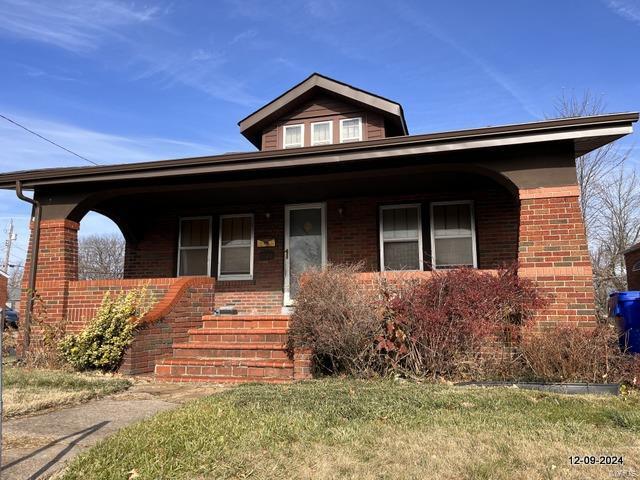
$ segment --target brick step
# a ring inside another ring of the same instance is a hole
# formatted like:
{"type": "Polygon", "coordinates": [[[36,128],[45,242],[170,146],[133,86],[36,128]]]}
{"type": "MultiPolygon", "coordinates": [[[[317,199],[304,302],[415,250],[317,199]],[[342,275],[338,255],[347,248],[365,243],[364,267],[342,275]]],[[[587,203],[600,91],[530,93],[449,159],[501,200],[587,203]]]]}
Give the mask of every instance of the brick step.
{"type": "Polygon", "coordinates": [[[245,328],[237,329],[205,328],[191,329],[188,331],[189,337],[189,343],[199,343],[203,342],[216,343],[279,343],[283,344],[286,342],[288,329],[249,329],[245,328]]]}
{"type": "Polygon", "coordinates": [[[203,315],[203,326],[205,329],[216,328],[247,329],[266,329],[271,328],[284,329],[288,328],[289,322],[289,315],[203,315]]]}
{"type": "Polygon", "coordinates": [[[261,367],[284,368],[293,368],[294,364],[293,360],[273,360],[257,359],[229,358],[201,358],[197,357],[185,358],[177,358],[169,357],[159,361],[157,365],[188,365],[211,366],[240,366],[261,367]]]}
{"type": "Polygon", "coordinates": [[[195,357],[204,358],[242,358],[265,359],[287,359],[288,357],[283,343],[239,343],[217,342],[195,342],[191,343],[178,343],[173,345],[173,358],[191,358],[195,357]]]}
{"type": "Polygon", "coordinates": [[[229,383],[233,384],[244,383],[264,383],[279,384],[292,382],[292,378],[276,378],[254,377],[218,377],[196,376],[191,376],[186,375],[182,376],[178,376],[174,377],[170,376],[156,376],[156,381],[161,382],[184,383],[198,382],[203,383],[229,383]]]}
{"type": "Polygon", "coordinates": [[[214,380],[219,377],[228,378],[240,378],[267,379],[271,378],[282,379],[293,379],[293,362],[279,361],[253,361],[241,359],[221,359],[217,360],[205,359],[191,359],[185,358],[162,362],[156,365],[155,372],[158,377],[166,376],[173,377],[187,376],[192,377],[206,377],[214,380]]]}

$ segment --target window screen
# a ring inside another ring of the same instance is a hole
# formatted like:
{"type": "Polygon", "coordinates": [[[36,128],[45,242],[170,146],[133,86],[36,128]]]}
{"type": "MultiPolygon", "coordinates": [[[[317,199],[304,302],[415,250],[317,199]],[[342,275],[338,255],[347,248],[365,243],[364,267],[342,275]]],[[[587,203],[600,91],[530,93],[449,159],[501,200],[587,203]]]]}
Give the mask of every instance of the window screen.
{"type": "Polygon", "coordinates": [[[353,119],[341,120],[341,142],[358,141],[362,139],[361,132],[361,118],[355,118],[353,119]]]}
{"type": "Polygon", "coordinates": [[[221,216],[220,223],[219,262],[219,278],[238,279],[245,279],[251,278],[252,274],[253,254],[253,215],[239,215],[237,216],[221,216]]]}
{"type": "Polygon", "coordinates": [[[210,243],[211,221],[207,216],[206,218],[186,218],[180,220],[179,256],[178,263],[178,276],[203,275],[209,275],[210,271],[209,267],[210,261],[210,243]]]}
{"type": "Polygon", "coordinates": [[[312,124],[312,145],[323,145],[332,143],[332,122],[323,122],[321,123],[316,123],[312,124]]]}
{"type": "Polygon", "coordinates": [[[474,223],[472,206],[470,202],[452,202],[450,203],[432,203],[432,244],[434,250],[432,254],[435,267],[476,266],[474,243],[474,223]]]}
{"type": "Polygon", "coordinates": [[[290,126],[284,126],[284,148],[295,148],[303,146],[303,125],[294,125],[290,126]]]}
{"type": "Polygon", "coordinates": [[[422,270],[421,253],[421,235],[420,208],[416,205],[411,206],[397,206],[390,207],[386,206],[381,208],[381,250],[383,270],[422,270]]]}

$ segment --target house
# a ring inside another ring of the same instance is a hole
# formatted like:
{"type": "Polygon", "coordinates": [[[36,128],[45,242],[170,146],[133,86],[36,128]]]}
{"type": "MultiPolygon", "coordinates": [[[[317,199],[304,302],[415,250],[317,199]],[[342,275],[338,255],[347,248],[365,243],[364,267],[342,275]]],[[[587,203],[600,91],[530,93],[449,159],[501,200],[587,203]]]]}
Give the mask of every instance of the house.
{"type": "Polygon", "coordinates": [[[0,310],[4,309],[5,305],[7,304],[8,298],[8,274],[1,270],[0,271],[0,310]]]}
{"type": "Polygon", "coordinates": [[[624,254],[627,277],[628,290],[640,291],[640,243],[633,245],[623,252],[624,254]]]}
{"type": "Polygon", "coordinates": [[[0,175],[0,188],[32,191],[35,199],[31,251],[38,240],[36,287],[41,305],[35,305],[32,341],[39,336],[38,322],[66,322],[69,331],[79,330],[91,317],[105,292],[148,285],[158,302],[145,318],[120,370],[128,374],[155,373],[160,378],[185,381],[242,381],[256,379],[278,382],[309,376],[309,355],[298,351],[291,361],[284,350],[290,308],[295,301],[300,274],[310,267],[333,263],[364,262],[363,285],[378,271],[393,280],[400,272],[429,276],[433,269],[466,266],[491,271],[517,260],[520,274],[531,279],[553,300],[535,319],[541,327],[562,323],[590,325],[595,321],[592,271],[578,198],[575,158],[631,133],[637,112],[563,119],[435,133],[410,135],[401,104],[316,73],[240,121],[240,132],[256,147],[257,151],[142,163],[24,171],[0,175]],[[77,274],[77,237],[80,221],[88,211],[96,211],[115,221],[127,241],[124,280],[78,281],[77,274]],[[235,308],[237,315],[212,315],[221,307],[235,308]]]}

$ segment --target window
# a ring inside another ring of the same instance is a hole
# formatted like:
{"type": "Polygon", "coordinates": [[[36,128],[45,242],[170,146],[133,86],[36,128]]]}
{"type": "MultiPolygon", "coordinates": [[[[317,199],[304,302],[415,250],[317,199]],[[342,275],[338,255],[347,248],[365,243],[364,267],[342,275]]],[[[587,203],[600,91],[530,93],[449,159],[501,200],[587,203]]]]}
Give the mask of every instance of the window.
{"type": "Polygon", "coordinates": [[[380,207],[380,237],[381,267],[382,271],[391,270],[422,270],[422,243],[421,210],[419,205],[392,205],[380,207]]]}
{"type": "Polygon", "coordinates": [[[431,234],[432,260],[434,268],[444,267],[465,266],[477,267],[475,231],[475,226],[472,201],[457,201],[455,202],[436,202],[431,204],[431,234]]]}
{"type": "Polygon", "coordinates": [[[252,279],[253,273],[253,243],[254,239],[253,220],[253,214],[244,214],[240,215],[220,215],[219,243],[218,260],[218,279],[227,280],[247,280],[252,279]]]}
{"type": "Polygon", "coordinates": [[[311,124],[311,145],[325,145],[333,143],[333,121],[327,121],[325,122],[319,122],[311,124]]]}
{"type": "Polygon", "coordinates": [[[361,118],[354,118],[352,119],[346,119],[340,120],[340,139],[341,143],[351,142],[356,141],[362,141],[362,133],[361,118]]]}
{"type": "Polygon", "coordinates": [[[203,275],[210,275],[211,228],[211,217],[186,217],[180,219],[179,228],[178,263],[178,276],[203,275]]]}
{"type": "Polygon", "coordinates": [[[284,135],[283,144],[284,148],[298,148],[304,146],[304,125],[300,124],[301,125],[288,125],[284,126],[284,135]]]}
{"type": "Polygon", "coordinates": [[[640,261],[636,261],[638,262],[635,262],[632,268],[632,271],[635,272],[640,272],[640,261]]]}

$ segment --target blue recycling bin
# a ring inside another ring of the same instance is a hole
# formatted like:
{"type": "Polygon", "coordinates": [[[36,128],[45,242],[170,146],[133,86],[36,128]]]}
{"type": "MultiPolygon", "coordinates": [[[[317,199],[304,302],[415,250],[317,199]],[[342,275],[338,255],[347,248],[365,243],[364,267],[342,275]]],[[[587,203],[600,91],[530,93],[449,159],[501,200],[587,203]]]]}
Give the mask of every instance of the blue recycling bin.
{"type": "Polygon", "coordinates": [[[637,354],[640,353],[640,291],[627,291],[625,292],[615,292],[610,294],[609,303],[609,316],[615,320],[620,336],[620,345],[622,349],[628,352],[637,354]]]}

